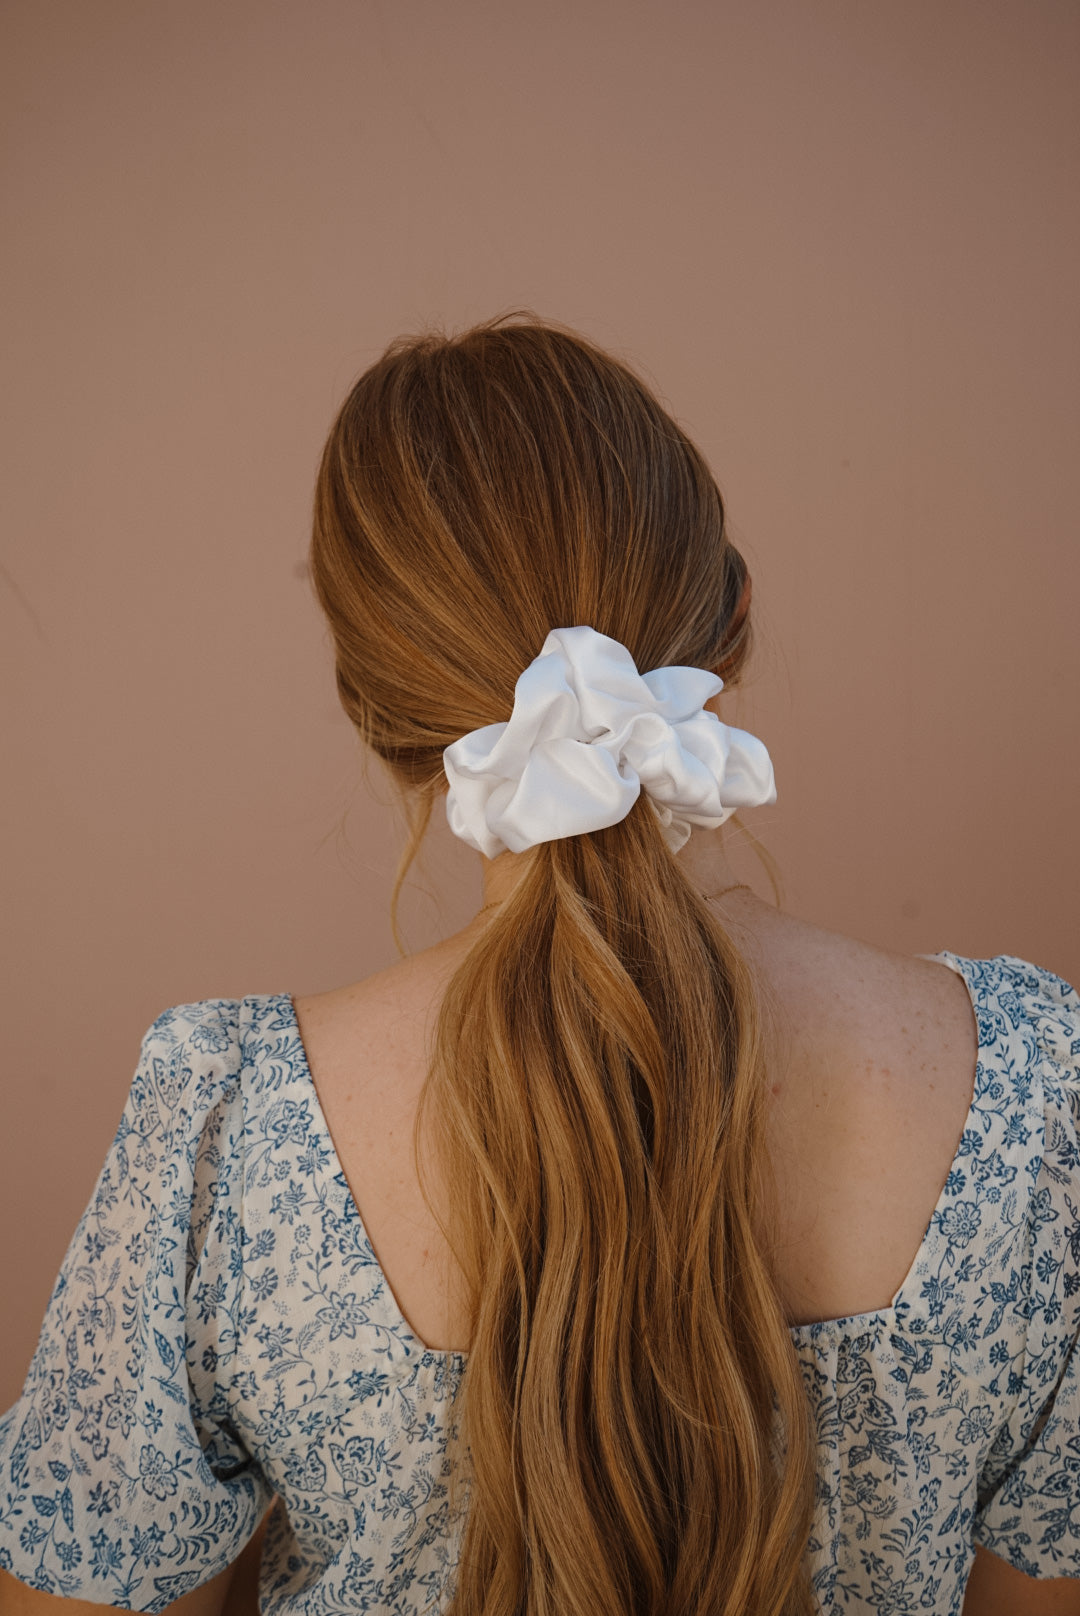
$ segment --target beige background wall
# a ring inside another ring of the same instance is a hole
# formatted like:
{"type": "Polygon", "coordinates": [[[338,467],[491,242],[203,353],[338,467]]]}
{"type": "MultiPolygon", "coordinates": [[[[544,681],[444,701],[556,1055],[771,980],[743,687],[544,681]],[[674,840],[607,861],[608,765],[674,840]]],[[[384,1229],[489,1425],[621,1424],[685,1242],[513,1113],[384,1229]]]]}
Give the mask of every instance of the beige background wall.
{"type": "MultiPolygon", "coordinates": [[[[389,807],[363,782],[302,568],[315,463],[336,402],[393,335],[432,319],[458,326],[519,304],[575,325],[643,367],[712,459],[754,574],[760,649],[751,690],[734,717],[764,736],[776,761],[779,803],[749,819],[780,861],[792,911],[898,950],[1018,953],[1080,982],[1076,805],[1080,782],[1077,510],[1080,10],[1053,0],[700,0],[690,3],[269,0],[8,0],[0,19],[4,215],[2,544],[4,1033],[0,1154],[0,1409],[15,1399],[55,1273],[117,1122],[144,1029],[166,1005],[209,996],[330,988],[391,961],[387,900],[397,834],[389,807]]],[[[443,832],[434,839],[429,896],[414,890],[405,911],[415,945],[465,921],[479,889],[479,860],[443,832]]]]}

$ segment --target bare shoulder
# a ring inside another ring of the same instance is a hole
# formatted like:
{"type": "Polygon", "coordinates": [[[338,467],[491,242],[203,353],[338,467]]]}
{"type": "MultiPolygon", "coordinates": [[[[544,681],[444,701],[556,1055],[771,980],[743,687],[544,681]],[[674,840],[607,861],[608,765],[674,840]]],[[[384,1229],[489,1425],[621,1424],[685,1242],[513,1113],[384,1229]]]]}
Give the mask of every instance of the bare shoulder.
{"type": "Polygon", "coordinates": [[[817,1035],[853,1033],[863,1039],[878,1031],[891,1036],[898,1029],[933,1025],[939,1032],[972,1031],[974,1019],[967,988],[959,974],[942,961],[891,951],[854,937],[818,926],[763,905],[753,913],[749,926],[737,933],[773,988],[804,1014],[814,1012],[812,1024],[817,1035]]]}
{"type": "Polygon", "coordinates": [[[978,1048],[977,1026],[968,988],[959,974],[942,962],[899,954],[777,914],[759,925],[747,948],[758,969],[771,1021],[767,1040],[773,1101],[770,1148],[782,1194],[780,1267],[785,1301],[793,1323],[870,1312],[889,1305],[909,1273],[956,1155],[972,1103],[978,1048]]]}
{"type": "Polygon", "coordinates": [[[943,961],[894,952],[774,911],[770,916],[757,916],[752,931],[738,934],[756,968],[764,1001],[779,1034],[807,1063],[829,1070],[839,1080],[849,1077],[855,1091],[905,1096],[918,1085],[915,1075],[924,1076],[927,1090],[954,1087],[971,1098],[978,1029],[968,987],[962,976],[943,961]]]}
{"type": "Polygon", "coordinates": [[[312,1066],[318,1066],[322,1087],[336,1087],[346,1076],[353,1092],[361,1082],[370,1087],[397,1089],[409,1078],[414,1083],[426,1068],[430,1039],[441,992],[465,950],[455,937],[446,942],[409,956],[368,977],[321,993],[293,997],[299,1029],[312,1066]]]}

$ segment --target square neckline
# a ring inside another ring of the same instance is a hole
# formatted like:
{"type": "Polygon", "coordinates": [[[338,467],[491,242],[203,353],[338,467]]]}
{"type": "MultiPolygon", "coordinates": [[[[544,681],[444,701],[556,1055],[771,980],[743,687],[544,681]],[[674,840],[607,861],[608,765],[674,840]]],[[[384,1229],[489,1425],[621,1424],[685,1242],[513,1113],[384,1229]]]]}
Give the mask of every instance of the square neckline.
{"type": "MultiPolygon", "coordinates": [[[[980,1079],[982,1072],[982,1030],[975,987],[965,967],[968,961],[950,949],[912,956],[948,966],[965,984],[975,1024],[976,1048],[972,1095],[964,1119],[956,1149],[923,1234],[907,1273],[888,1304],[878,1309],[787,1325],[794,1342],[820,1342],[840,1336],[853,1336],[888,1325],[900,1326],[900,1309],[910,1301],[906,1293],[913,1287],[936,1220],[945,1208],[948,1181],[956,1165],[980,1097],[980,1079]]],[[[313,1118],[328,1156],[328,1171],[344,1186],[350,1217],[356,1219],[369,1260],[396,1313],[395,1333],[424,1366],[451,1363],[463,1369],[470,1354],[459,1350],[433,1348],[422,1342],[408,1321],[374,1249],[355,1194],[336,1147],[311,1070],[292,994],[275,995],[287,1007],[299,1056],[300,1075],[310,1094],[313,1118]]]]}

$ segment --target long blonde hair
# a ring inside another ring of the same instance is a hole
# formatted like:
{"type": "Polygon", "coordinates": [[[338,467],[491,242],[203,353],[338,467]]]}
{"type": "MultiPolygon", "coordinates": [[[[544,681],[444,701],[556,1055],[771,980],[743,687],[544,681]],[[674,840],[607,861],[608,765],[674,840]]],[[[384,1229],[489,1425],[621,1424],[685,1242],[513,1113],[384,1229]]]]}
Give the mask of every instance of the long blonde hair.
{"type": "MultiPolygon", "coordinates": [[[[413,1140],[430,1106],[450,1203],[444,1231],[467,1288],[470,1348],[450,1412],[451,1513],[464,1482],[468,1497],[449,1613],[458,1616],[795,1616],[816,1610],[802,1560],[812,1519],[814,1468],[807,1403],[759,1215],[766,1200],[765,1081],[759,1011],[748,966],[671,853],[644,794],[625,820],[600,832],[542,843],[523,857],[524,875],[479,935],[444,993],[413,1140]]],[[[516,681],[553,627],[587,624],[625,644],[642,672],[673,663],[710,668],[734,683],[750,648],[746,564],[727,536],[720,492],[700,453],[629,367],[566,329],[517,312],[451,337],[430,332],[395,341],[352,387],[334,422],[317,473],[311,576],[333,637],[339,698],[364,740],[390,767],[411,806],[411,829],[394,896],[446,783],[441,753],[465,732],[509,718],[516,681]]]]}

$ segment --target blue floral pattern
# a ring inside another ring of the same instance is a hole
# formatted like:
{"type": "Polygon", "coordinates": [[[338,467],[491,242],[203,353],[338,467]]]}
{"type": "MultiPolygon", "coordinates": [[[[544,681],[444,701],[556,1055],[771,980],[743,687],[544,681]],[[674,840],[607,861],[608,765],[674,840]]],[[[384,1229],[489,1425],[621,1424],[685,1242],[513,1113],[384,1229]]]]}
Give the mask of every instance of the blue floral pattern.
{"type": "MultiPolygon", "coordinates": [[[[311,1079],[290,995],[272,994],[172,1006],[147,1031],[119,1129],[58,1276],[21,1399],[0,1421],[0,1565],[37,1589],[155,1613],[235,1560],[270,1505],[260,1599],[267,1616],[376,1610],[411,1616],[446,1602],[462,1523],[449,1517],[445,1449],[447,1401],[466,1359],[425,1349],[410,1330],[378,1264],[336,1153],[311,1079]]],[[[1033,1576],[1080,1576],[1080,996],[1055,974],[1009,955],[974,961],[945,951],[934,956],[965,978],[978,1024],[979,1053],[973,1099],[957,1154],[909,1275],[886,1310],[791,1328],[817,1426],[818,1484],[809,1559],[822,1612],[959,1615],[976,1541],[1033,1576]]]]}

